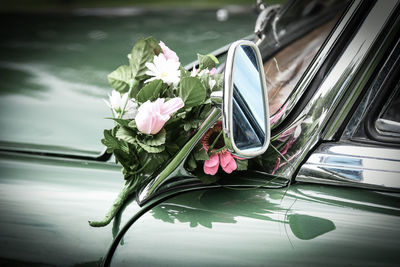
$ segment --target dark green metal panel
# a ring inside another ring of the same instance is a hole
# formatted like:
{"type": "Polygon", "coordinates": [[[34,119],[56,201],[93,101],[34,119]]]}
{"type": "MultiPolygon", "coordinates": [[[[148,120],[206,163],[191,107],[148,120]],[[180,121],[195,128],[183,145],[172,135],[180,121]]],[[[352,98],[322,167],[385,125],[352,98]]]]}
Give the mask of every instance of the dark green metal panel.
{"type": "MultiPolygon", "coordinates": [[[[316,185],[296,184],[284,189],[258,189],[234,190],[226,188],[198,190],[178,195],[154,207],[131,226],[118,247],[112,261],[113,265],[203,266],[207,264],[214,266],[231,265],[323,265],[350,264],[365,265],[396,264],[400,259],[399,249],[400,195],[359,189],[316,185]]],[[[105,214],[123,184],[118,166],[108,163],[100,163],[50,158],[9,153],[1,153],[0,161],[0,264],[5,265],[16,264],[65,265],[69,266],[79,264],[98,265],[106,254],[116,234],[140,209],[133,199],[109,226],[102,228],[92,228],[87,224],[88,219],[99,219],[105,214]]]]}
{"type": "Polygon", "coordinates": [[[399,248],[400,228],[400,195],[357,189],[315,185],[296,184],[287,189],[267,189],[245,190],[217,189],[195,191],[177,196],[155,207],[137,221],[124,236],[123,245],[119,245],[112,261],[112,266],[276,266],[303,266],[342,265],[376,266],[386,264],[395,265],[400,261],[399,248]]]}
{"type": "MultiPolygon", "coordinates": [[[[0,266],[6,266],[24,264],[31,266],[35,264],[44,265],[71,266],[77,264],[90,263],[97,266],[113,239],[113,232],[118,232],[118,225],[111,224],[103,228],[93,228],[89,226],[88,219],[101,219],[107,211],[122,186],[123,182],[119,167],[111,164],[57,159],[20,155],[8,153],[0,153],[0,266]]],[[[128,207],[123,215],[119,219],[123,224],[139,207],[133,203],[128,207]]]]}

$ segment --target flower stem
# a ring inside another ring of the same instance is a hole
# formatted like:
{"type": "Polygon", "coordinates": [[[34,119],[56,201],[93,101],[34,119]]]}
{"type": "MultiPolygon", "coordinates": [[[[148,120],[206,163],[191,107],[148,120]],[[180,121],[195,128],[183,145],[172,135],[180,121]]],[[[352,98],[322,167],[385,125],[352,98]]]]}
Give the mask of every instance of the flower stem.
{"type": "Polygon", "coordinates": [[[210,153],[209,157],[211,154],[215,154],[227,148],[225,147],[227,146],[223,146],[223,147],[214,151],[212,151],[212,153],[210,153]]]}
{"type": "Polygon", "coordinates": [[[211,152],[218,140],[222,134],[222,131],[220,131],[216,138],[215,138],[209,148],[208,152],[208,156],[212,155],[211,154],[211,152]]]}
{"type": "Polygon", "coordinates": [[[89,225],[93,227],[103,227],[109,224],[114,217],[121,208],[133,191],[134,187],[132,187],[132,180],[126,182],[126,183],[123,188],[120,192],[117,198],[114,202],[111,208],[102,220],[98,221],[89,221],[89,225]]]}

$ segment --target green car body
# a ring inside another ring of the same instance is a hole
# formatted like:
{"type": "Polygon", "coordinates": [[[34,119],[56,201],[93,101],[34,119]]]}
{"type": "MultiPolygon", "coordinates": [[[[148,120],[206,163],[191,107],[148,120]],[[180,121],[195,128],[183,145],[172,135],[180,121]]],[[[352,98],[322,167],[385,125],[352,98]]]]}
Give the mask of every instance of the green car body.
{"type": "MultiPolygon", "coordinates": [[[[272,131],[273,145],[286,147],[288,140],[279,137],[299,123],[288,114],[314,118],[316,123],[305,122],[301,127],[301,135],[287,149],[287,155],[295,155],[288,163],[276,168],[276,155],[269,150],[262,160],[262,170],[238,173],[224,178],[224,182],[210,185],[195,184],[163,192],[141,207],[132,196],[110,225],[102,228],[89,227],[88,220],[103,217],[124,184],[119,166],[106,156],[101,155],[100,133],[94,133],[94,129],[106,128],[108,122],[99,122],[93,118],[109,116],[105,107],[95,109],[104,96],[93,88],[82,90],[75,83],[73,92],[45,97],[53,88],[46,88],[44,92],[22,90],[31,82],[37,87],[39,82],[28,77],[10,92],[2,92],[0,172],[0,266],[7,266],[239,266],[291,266],[352,265],[365,266],[398,265],[400,261],[399,245],[400,197],[396,181],[390,178],[400,176],[398,146],[395,140],[366,142],[358,130],[369,117],[361,112],[372,104],[370,89],[386,85],[386,79],[374,79],[381,76],[388,77],[396,71],[398,26],[399,1],[375,2],[354,1],[346,5],[342,21],[345,26],[341,29],[339,23],[316,58],[326,56],[322,62],[315,60],[304,75],[304,81],[315,68],[318,85],[299,83],[299,91],[302,87],[312,88],[292,97],[293,106],[272,131]],[[331,58],[341,58],[352,47],[349,41],[357,37],[356,30],[349,35],[345,34],[350,22],[360,21],[354,28],[363,29],[374,10],[385,10],[391,4],[393,8],[386,13],[390,19],[382,21],[386,27],[375,29],[382,41],[371,41],[370,48],[354,54],[354,60],[345,69],[328,94],[319,95],[320,102],[312,100],[333,72],[337,62],[331,58]],[[61,95],[67,98],[53,100],[64,110],[58,112],[47,108],[48,120],[46,130],[28,121],[16,120],[5,111],[26,113],[25,119],[31,115],[40,116],[37,108],[61,95]],[[63,128],[69,121],[84,138],[78,139],[63,128]],[[81,98],[82,110],[62,101],[74,101],[74,97],[81,98]],[[360,180],[374,171],[374,179],[360,180]],[[32,99],[27,105],[32,110],[24,110],[25,99],[32,99]],[[301,106],[309,92],[308,106],[301,106]],[[87,115],[82,121],[76,120],[83,114],[87,115]],[[338,54],[331,51],[339,48],[343,49],[338,54]],[[341,36],[335,36],[335,31],[341,31],[341,36]],[[388,37],[382,38],[383,29],[388,37]],[[364,165],[373,160],[374,165],[364,165]]],[[[2,67],[14,71],[22,70],[31,75],[38,74],[41,66],[5,63],[3,54],[2,67]]],[[[17,79],[10,73],[6,76],[13,84],[17,79]]],[[[91,34],[97,39],[105,36],[98,32],[91,34]]],[[[50,80],[55,87],[63,80],[50,80]]],[[[270,47],[269,42],[261,42],[260,47],[270,47]]],[[[97,79],[93,78],[94,85],[100,87],[97,79]]]]}
{"type": "Polygon", "coordinates": [[[88,217],[102,217],[121,188],[120,169],[112,164],[50,158],[39,156],[29,156],[11,153],[1,153],[1,260],[2,266],[97,266],[101,264],[118,231],[140,213],[120,242],[112,261],[112,266],[203,266],[207,264],[214,266],[339,265],[358,265],[362,266],[397,265],[399,258],[398,250],[400,205],[399,194],[344,187],[296,183],[287,188],[269,189],[234,190],[227,188],[200,189],[178,194],[168,198],[144,211],[133,200],[113,223],[103,228],[92,228],[87,224],[88,217]]]}

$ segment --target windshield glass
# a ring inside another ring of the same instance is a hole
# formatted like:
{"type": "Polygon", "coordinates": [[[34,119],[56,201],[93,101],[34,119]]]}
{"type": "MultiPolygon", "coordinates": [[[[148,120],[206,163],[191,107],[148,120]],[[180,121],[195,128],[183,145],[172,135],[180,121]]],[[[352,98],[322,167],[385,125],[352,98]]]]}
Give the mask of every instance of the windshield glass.
{"type": "Polygon", "coordinates": [[[294,89],[306,69],[322,45],[331,30],[335,24],[336,19],[335,19],[321,26],[297,40],[276,54],[264,63],[264,68],[268,91],[270,114],[275,114],[285,102],[294,89]]]}
{"type": "Polygon", "coordinates": [[[63,14],[2,14],[2,26],[0,30],[0,68],[2,79],[0,87],[0,147],[54,151],[62,153],[85,154],[95,155],[101,153],[103,146],[100,141],[103,135],[103,129],[112,128],[113,122],[104,118],[111,116],[111,112],[102,100],[106,98],[110,90],[106,76],[123,62],[135,42],[140,38],[150,36],[163,41],[178,54],[183,65],[188,64],[196,58],[196,53],[208,53],[226,44],[249,34],[253,28],[256,15],[251,12],[230,14],[226,21],[218,21],[215,10],[167,10],[151,11],[139,9],[130,9],[102,10],[98,11],[89,9],[63,14]]]}
{"type": "Polygon", "coordinates": [[[267,27],[264,32],[264,38],[258,43],[263,56],[264,62],[264,69],[266,78],[271,116],[274,116],[284,105],[289,96],[293,93],[297,84],[330,33],[348,4],[346,0],[315,1],[303,0],[291,0],[278,11],[273,20],[270,21],[270,27],[267,27]]]}

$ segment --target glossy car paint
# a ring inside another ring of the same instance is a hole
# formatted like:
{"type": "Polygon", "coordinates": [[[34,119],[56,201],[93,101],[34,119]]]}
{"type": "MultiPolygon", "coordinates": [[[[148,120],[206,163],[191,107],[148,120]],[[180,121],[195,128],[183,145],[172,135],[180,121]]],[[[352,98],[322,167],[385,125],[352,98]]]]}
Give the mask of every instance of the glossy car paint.
{"type": "MultiPolygon", "coordinates": [[[[211,189],[201,190],[180,194],[152,208],[137,219],[119,242],[116,252],[112,259],[112,265],[118,266],[147,265],[171,266],[206,265],[252,266],[269,265],[348,265],[373,266],[385,264],[397,266],[399,261],[399,194],[378,192],[361,189],[322,185],[310,185],[297,183],[286,189],[255,189],[249,190],[211,189]]],[[[17,265],[98,266],[109,250],[115,235],[141,210],[133,200],[111,225],[100,229],[88,227],[87,220],[101,218],[112,203],[123,183],[119,167],[108,163],[2,152],[0,158],[0,266],[17,265]]]]}
{"type": "Polygon", "coordinates": [[[93,228],[89,226],[88,219],[97,219],[104,216],[123,184],[120,172],[120,167],[114,164],[90,162],[80,160],[58,159],[39,156],[8,153],[0,153],[0,266],[31,266],[35,265],[56,266],[73,266],[79,264],[92,264],[97,266],[104,256],[118,229],[118,222],[123,224],[139,207],[134,203],[130,204],[122,215],[117,219],[115,223],[103,228],[93,228]]]}
{"type": "Polygon", "coordinates": [[[288,188],[278,189],[264,189],[234,190],[225,188],[194,191],[174,197],[156,206],[137,220],[125,235],[112,260],[111,266],[296,266],[332,266],[355,265],[360,266],[395,265],[400,261],[399,247],[400,229],[398,225],[400,221],[400,194],[385,193],[352,188],[303,184],[297,183],[288,188]]]}
{"type": "MultiPolygon", "coordinates": [[[[225,188],[200,190],[179,194],[152,208],[137,219],[120,241],[112,260],[112,266],[156,266],[180,266],[209,264],[215,266],[273,265],[342,264],[375,265],[379,263],[395,264],[400,260],[398,252],[400,209],[399,194],[387,193],[333,186],[310,185],[297,183],[288,188],[276,189],[233,189],[225,188]]],[[[97,266],[102,262],[116,235],[131,218],[141,210],[133,199],[112,224],[103,228],[91,228],[86,221],[102,217],[122,186],[119,167],[112,164],[50,158],[1,152],[0,157],[0,204],[0,263],[5,266],[18,264],[22,265],[97,266]]]]}

